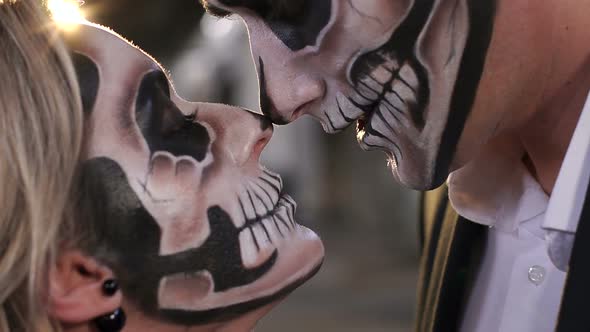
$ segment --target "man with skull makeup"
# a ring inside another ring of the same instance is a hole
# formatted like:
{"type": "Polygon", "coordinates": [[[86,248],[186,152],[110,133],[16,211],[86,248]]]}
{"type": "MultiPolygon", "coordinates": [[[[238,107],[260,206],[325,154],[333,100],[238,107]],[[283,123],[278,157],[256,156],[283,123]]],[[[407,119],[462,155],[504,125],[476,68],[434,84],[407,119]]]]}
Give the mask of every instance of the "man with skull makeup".
{"type": "Polygon", "coordinates": [[[422,252],[416,330],[421,331],[577,331],[590,329],[590,316],[586,313],[584,300],[590,295],[590,268],[584,260],[590,249],[590,198],[587,192],[590,174],[590,105],[585,106],[590,88],[590,1],[584,0],[234,0],[208,0],[203,3],[214,16],[240,15],[249,29],[252,51],[259,75],[262,111],[276,124],[287,124],[306,114],[318,119],[327,133],[335,133],[356,122],[358,142],[363,149],[386,151],[394,177],[403,185],[420,190],[438,189],[424,194],[421,228],[422,252]]]}
{"type": "MultiPolygon", "coordinates": [[[[260,154],[272,135],[273,125],[262,116],[230,106],[187,102],[177,96],[161,66],[146,54],[109,30],[89,23],[63,29],[63,36],[71,52],[79,83],[85,117],[83,160],[81,167],[80,221],[89,232],[81,242],[83,255],[64,255],[59,260],[59,268],[50,278],[51,288],[51,315],[66,326],[66,331],[89,331],[86,322],[101,306],[88,306],[90,293],[79,285],[89,284],[95,286],[100,279],[92,262],[100,262],[100,267],[118,280],[107,285],[120,285],[123,296],[115,297],[121,307],[103,318],[107,322],[99,326],[100,331],[111,332],[119,331],[127,319],[126,331],[250,331],[257,321],[290,292],[314,275],[321,265],[324,253],[322,243],[315,233],[294,222],[295,202],[282,191],[282,179],[259,164],[260,154]],[[54,289],[72,289],[63,294],[54,289]]],[[[109,286],[106,295],[111,296],[117,292],[117,286],[109,286]]],[[[105,299],[90,297],[102,305],[105,299]]]]}

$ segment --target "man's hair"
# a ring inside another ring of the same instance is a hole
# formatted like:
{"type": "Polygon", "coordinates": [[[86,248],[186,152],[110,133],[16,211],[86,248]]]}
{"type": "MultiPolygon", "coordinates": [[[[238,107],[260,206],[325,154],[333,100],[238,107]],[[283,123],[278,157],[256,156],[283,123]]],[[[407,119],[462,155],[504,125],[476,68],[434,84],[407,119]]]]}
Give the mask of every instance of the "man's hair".
{"type": "Polygon", "coordinates": [[[73,223],[70,190],[73,186],[82,138],[82,113],[75,73],[66,48],[59,39],[56,26],[52,24],[40,0],[0,0],[0,118],[0,179],[2,186],[0,193],[0,331],[58,331],[60,327],[49,319],[46,304],[48,273],[65,230],[73,223]]]}

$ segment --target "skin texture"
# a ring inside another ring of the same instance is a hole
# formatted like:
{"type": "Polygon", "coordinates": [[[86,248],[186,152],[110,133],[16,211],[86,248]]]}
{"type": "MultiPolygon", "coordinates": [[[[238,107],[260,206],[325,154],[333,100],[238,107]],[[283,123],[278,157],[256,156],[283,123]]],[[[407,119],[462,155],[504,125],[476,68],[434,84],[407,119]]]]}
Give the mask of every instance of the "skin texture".
{"type": "Polygon", "coordinates": [[[235,13],[242,17],[249,30],[253,56],[260,76],[261,104],[265,114],[277,124],[288,123],[305,114],[318,119],[327,133],[335,133],[356,121],[359,145],[365,149],[383,150],[388,156],[394,177],[405,186],[422,190],[434,188],[441,184],[450,172],[462,167],[497,140],[508,140],[531,158],[533,172],[546,190],[550,192],[589,86],[576,76],[588,69],[587,28],[588,0],[545,1],[515,0],[329,0],[287,2],[294,7],[296,2],[303,8],[313,6],[324,15],[316,15],[316,25],[324,24],[322,29],[309,29],[316,37],[315,44],[307,37],[304,48],[292,48],[292,36],[303,35],[304,26],[291,25],[292,34],[276,32],[277,20],[286,25],[310,14],[282,9],[284,1],[243,0],[210,0],[205,3],[217,15],[235,13]],[[318,3],[329,3],[328,15],[324,6],[318,3]],[[550,131],[552,136],[538,134],[550,131]]]}
{"type": "Polygon", "coordinates": [[[89,213],[83,220],[95,238],[88,240],[85,250],[111,268],[122,287],[126,311],[132,313],[127,325],[130,330],[146,331],[146,325],[164,332],[194,326],[195,331],[221,330],[230,327],[246,331],[276,303],[317,271],[323,259],[323,246],[317,235],[294,221],[296,203],[282,191],[282,179],[259,164],[260,153],[272,135],[272,126],[264,117],[230,106],[186,102],[177,96],[163,70],[152,58],[106,29],[88,24],[63,32],[71,50],[80,83],[86,120],[85,137],[85,159],[82,164],[81,208],[89,213]]]}

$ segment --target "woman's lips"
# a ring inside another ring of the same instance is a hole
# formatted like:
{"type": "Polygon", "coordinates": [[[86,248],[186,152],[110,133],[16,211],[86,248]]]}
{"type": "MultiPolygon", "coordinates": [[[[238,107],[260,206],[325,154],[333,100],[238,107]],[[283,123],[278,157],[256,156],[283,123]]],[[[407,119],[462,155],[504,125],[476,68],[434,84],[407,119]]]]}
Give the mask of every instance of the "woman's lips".
{"type": "Polygon", "coordinates": [[[284,242],[289,241],[298,225],[294,220],[296,205],[295,201],[287,195],[283,195],[278,202],[274,210],[268,215],[247,222],[245,226],[240,230],[239,239],[242,261],[245,268],[254,268],[259,266],[265,262],[284,242]]]}

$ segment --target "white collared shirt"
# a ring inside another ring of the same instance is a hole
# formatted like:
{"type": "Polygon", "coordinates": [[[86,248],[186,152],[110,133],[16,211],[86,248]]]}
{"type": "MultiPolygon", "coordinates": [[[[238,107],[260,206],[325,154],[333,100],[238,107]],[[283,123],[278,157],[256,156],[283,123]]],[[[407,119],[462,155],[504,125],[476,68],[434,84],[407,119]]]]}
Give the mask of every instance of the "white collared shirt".
{"type": "MultiPolygon", "coordinates": [[[[547,196],[539,184],[530,174],[522,162],[523,150],[517,150],[508,142],[498,142],[479,157],[451,175],[448,180],[450,202],[458,213],[467,219],[490,227],[482,263],[467,303],[460,330],[466,332],[526,332],[553,331],[556,323],[566,275],[555,262],[555,255],[549,255],[556,243],[548,234],[557,231],[564,234],[575,234],[590,176],[590,95],[571,141],[551,196],[547,196]]],[[[563,241],[573,241],[573,237],[566,237],[563,241]]],[[[558,242],[557,247],[569,247],[558,242]]]]}

